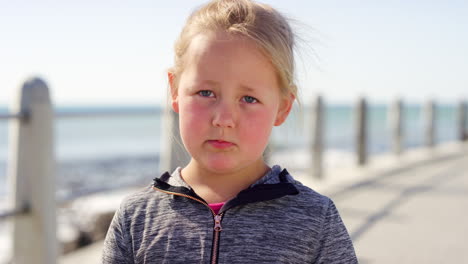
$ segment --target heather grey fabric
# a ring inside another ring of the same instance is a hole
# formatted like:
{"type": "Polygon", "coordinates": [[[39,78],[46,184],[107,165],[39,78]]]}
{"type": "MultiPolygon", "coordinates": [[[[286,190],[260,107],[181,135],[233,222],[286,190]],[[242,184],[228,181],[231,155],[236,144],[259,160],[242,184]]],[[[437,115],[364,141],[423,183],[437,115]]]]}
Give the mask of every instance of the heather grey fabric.
{"type": "MultiPolygon", "coordinates": [[[[288,175],[287,180],[293,184],[300,193],[296,195],[287,195],[276,199],[239,205],[228,209],[224,212],[220,237],[218,263],[358,263],[351,240],[334,204],[330,199],[304,186],[288,175]]],[[[114,217],[104,243],[103,263],[210,263],[213,240],[213,233],[214,222],[212,213],[206,205],[188,198],[164,193],[149,187],[126,198],[114,217]]],[[[279,183],[278,176],[281,170],[280,166],[274,166],[270,172],[252,186],[279,183]]],[[[170,185],[188,187],[180,177],[180,167],[167,181],[170,185]]]]}

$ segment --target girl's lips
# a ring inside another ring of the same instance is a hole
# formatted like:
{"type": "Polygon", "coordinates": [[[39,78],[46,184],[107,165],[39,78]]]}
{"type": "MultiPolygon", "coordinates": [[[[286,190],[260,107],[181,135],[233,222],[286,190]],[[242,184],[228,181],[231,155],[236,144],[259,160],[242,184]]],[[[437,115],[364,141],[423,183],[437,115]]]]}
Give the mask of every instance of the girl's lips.
{"type": "Polygon", "coordinates": [[[208,140],[208,143],[215,148],[221,149],[225,149],[234,146],[234,143],[229,142],[220,140],[208,140]]]}

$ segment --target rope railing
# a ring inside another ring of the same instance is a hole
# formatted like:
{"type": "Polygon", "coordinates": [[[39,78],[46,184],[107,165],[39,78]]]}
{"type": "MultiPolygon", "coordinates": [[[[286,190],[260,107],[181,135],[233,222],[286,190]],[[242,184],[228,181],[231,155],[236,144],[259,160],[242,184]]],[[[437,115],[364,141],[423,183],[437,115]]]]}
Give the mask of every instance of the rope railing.
{"type": "Polygon", "coordinates": [[[28,115],[25,113],[21,113],[21,112],[19,113],[0,113],[0,120],[11,119],[19,119],[23,118],[28,115]]]}
{"type": "MultiPolygon", "coordinates": [[[[124,116],[128,116],[139,115],[137,116],[146,115],[154,115],[161,114],[162,110],[156,108],[152,109],[114,109],[110,110],[106,109],[98,110],[91,110],[75,112],[70,111],[60,112],[55,112],[54,115],[55,118],[84,118],[101,117],[124,116]]],[[[0,113],[0,120],[19,119],[25,119],[30,115],[26,112],[21,112],[19,113],[0,113]]]]}
{"type": "Polygon", "coordinates": [[[146,115],[156,115],[162,112],[160,109],[114,109],[110,110],[106,109],[98,110],[91,110],[75,112],[70,111],[60,112],[56,112],[54,115],[55,118],[78,118],[99,117],[126,116],[139,115],[137,116],[146,115]]]}
{"type": "Polygon", "coordinates": [[[1,209],[0,212],[0,221],[3,220],[15,217],[15,216],[24,215],[28,214],[30,211],[30,207],[28,206],[24,206],[24,207],[16,209],[1,209]]]}

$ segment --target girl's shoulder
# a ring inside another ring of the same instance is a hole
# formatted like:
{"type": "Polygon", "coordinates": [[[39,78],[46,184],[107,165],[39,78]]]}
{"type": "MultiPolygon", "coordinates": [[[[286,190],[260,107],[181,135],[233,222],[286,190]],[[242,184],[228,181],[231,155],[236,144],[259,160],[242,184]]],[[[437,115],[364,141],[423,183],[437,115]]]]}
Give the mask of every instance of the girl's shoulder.
{"type": "Polygon", "coordinates": [[[140,209],[145,208],[149,205],[153,204],[157,201],[161,199],[162,195],[154,191],[152,184],[144,187],[124,197],[122,200],[120,207],[121,210],[130,211],[134,211],[140,209]]]}
{"type": "Polygon", "coordinates": [[[325,203],[325,204],[329,203],[330,199],[329,197],[318,192],[310,187],[307,186],[298,181],[295,180],[294,183],[295,187],[297,188],[302,199],[309,203],[311,202],[320,204],[325,203]]]}
{"type": "Polygon", "coordinates": [[[334,203],[332,199],[325,195],[318,192],[310,187],[307,186],[296,180],[294,180],[294,184],[297,189],[299,194],[295,198],[294,196],[295,203],[298,207],[302,209],[304,213],[313,215],[317,216],[318,215],[324,217],[331,212],[335,212],[337,210],[334,203]]]}

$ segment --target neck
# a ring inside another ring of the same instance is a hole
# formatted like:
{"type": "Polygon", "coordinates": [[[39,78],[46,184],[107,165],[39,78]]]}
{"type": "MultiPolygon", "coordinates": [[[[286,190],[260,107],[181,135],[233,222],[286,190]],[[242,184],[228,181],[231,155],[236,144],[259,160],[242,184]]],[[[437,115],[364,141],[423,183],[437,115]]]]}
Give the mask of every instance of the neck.
{"type": "Polygon", "coordinates": [[[182,170],[181,174],[185,182],[201,197],[208,203],[215,203],[224,202],[236,196],[241,191],[245,189],[266,174],[270,168],[266,165],[264,161],[260,160],[242,169],[225,173],[218,173],[202,167],[196,161],[192,159],[188,165],[184,168],[182,170]]]}

